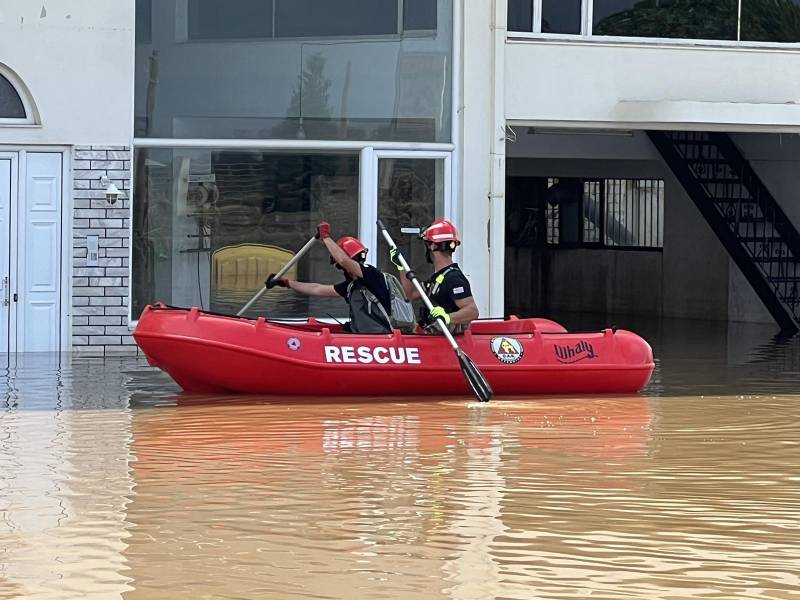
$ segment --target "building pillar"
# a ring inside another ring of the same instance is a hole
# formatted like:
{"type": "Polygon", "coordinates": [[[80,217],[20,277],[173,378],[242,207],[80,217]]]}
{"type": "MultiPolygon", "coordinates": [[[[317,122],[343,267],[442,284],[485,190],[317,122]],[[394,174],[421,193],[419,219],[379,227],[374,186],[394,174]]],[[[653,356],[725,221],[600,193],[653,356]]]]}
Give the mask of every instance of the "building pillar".
{"type": "Polygon", "coordinates": [[[493,2],[462,2],[461,44],[462,50],[461,102],[458,113],[460,132],[459,164],[460,169],[457,194],[463,240],[462,260],[465,272],[470,279],[481,316],[501,316],[503,311],[503,257],[505,156],[505,127],[503,94],[504,80],[504,58],[507,0],[493,0],[493,2]]]}
{"type": "Polygon", "coordinates": [[[507,135],[505,109],[505,57],[507,22],[507,0],[494,0],[494,10],[492,26],[493,58],[493,74],[492,116],[493,130],[490,163],[491,174],[490,179],[491,186],[490,195],[490,275],[490,316],[504,316],[505,257],[505,192],[506,170],[506,143],[507,135]]]}

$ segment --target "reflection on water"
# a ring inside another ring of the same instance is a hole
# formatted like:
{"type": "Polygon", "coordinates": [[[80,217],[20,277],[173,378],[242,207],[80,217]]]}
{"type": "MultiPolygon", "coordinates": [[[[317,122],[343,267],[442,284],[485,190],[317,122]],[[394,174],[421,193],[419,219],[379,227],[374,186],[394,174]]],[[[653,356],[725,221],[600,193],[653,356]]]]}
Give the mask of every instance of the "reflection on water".
{"type": "Polygon", "coordinates": [[[638,329],[652,341],[659,361],[655,381],[640,397],[538,398],[477,404],[465,398],[359,400],[348,403],[181,395],[169,379],[136,357],[97,359],[29,355],[11,361],[0,380],[0,598],[421,598],[792,598],[800,595],[800,462],[799,341],[772,339],[769,329],[676,323],[667,327],[643,323],[638,329]]]}

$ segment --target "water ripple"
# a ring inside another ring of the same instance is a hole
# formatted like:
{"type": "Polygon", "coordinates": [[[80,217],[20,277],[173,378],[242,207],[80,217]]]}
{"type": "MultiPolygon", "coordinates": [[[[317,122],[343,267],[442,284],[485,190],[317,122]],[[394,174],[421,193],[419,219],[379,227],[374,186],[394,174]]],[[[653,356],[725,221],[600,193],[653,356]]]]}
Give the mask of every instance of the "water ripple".
{"type": "Polygon", "coordinates": [[[735,365],[710,359],[698,365],[682,357],[663,359],[655,384],[643,396],[586,398],[531,398],[480,405],[464,398],[323,403],[318,400],[181,395],[169,379],[133,356],[100,360],[48,355],[18,357],[0,378],[0,598],[365,598],[476,599],[653,598],[776,599],[800,597],[800,471],[798,467],[800,397],[787,377],[797,353],[782,341],[780,368],[765,358],[769,347],[761,345],[735,365]]]}

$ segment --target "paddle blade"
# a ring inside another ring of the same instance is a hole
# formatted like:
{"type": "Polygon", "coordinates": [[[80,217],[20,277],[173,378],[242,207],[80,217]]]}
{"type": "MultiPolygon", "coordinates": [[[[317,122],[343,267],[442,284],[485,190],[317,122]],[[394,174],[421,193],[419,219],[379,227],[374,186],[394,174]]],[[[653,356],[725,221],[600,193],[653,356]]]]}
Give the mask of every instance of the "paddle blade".
{"type": "Polygon", "coordinates": [[[481,402],[487,402],[491,399],[493,392],[488,382],[480,370],[468,356],[459,348],[456,352],[460,363],[461,369],[476,398],[481,402]]]}

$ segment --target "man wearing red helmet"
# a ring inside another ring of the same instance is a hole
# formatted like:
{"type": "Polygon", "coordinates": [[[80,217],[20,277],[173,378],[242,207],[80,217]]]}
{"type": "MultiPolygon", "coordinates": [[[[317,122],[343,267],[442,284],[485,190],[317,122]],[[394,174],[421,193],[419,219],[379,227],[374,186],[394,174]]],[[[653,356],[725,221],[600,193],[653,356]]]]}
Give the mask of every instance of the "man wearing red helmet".
{"type": "MultiPolygon", "coordinates": [[[[438,219],[422,232],[421,238],[425,244],[427,261],[433,264],[434,272],[424,285],[427,293],[434,307],[430,313],[424,315],[420,322],[427,332],[438,333],[439,329],[432,326],[434,319],[441,319],[453,333],[463,333],[468,327],[470,322],[479,317],[479,311],[473,298],[469,281],[452,258],[455,250],[460,244],[457,229],[453,223],[444,219],[438,219]]],[[[407,277],[400,277],[403,287],[409,299],[416,299],[420,296],[407,277]]],[[[397,249],[392,249],[389,256],[392,262],[402,273],[403,269],[396,258],[397,249]]]]}
{"type": "Polygon", "coordinates": [[[349,330],[354,333],[392,333],[391,316],[391,297],[389,288],[383,275],[378,269],[365,263],[368,250],[357,238],[350,236],[341,237],[336,243],[330,236],[330,225],[326,222],[321,222],[317,229],[317,237],[325,246],[331,257],[331,263],[344,272],[345,280],[336,285],[301,282],[285,278],[275,279],[274,274],[269,276],[266,285],[268,289],[278,286],[284,287],[305,295],[330,297],[341,296],[348,302],[350,313],[349,330]]]}

